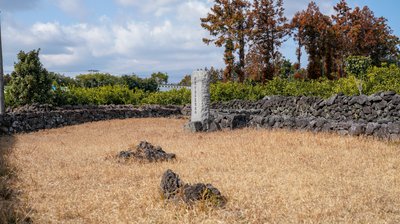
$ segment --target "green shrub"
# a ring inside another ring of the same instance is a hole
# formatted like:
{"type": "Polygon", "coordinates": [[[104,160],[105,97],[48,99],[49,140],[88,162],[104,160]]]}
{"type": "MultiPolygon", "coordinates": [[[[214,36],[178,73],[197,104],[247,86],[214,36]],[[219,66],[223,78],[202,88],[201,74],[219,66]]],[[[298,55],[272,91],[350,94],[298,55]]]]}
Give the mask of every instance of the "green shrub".
{"type": "Polygon", "coordinates": [[[169,105],[184,105],[190,103],[191,99],[191,93],[189,89],[182,88],[184,89],[176,90],[172,90],[164,92],[156,92],[148,93],[148,95],[142,99],[141,104],[148,104],[169,105]]]}
{"type": "Polygon", "coordinates": [[[122,86],[105,86],[94,88],[88,88],[76,87],[70,86],[70,87],[63,89],[59,87],[54,91],[54,98],[53,102],[58,105],[79,105],[92,104],[97,105],[120,104],[138,104],[141,99],[141,95],[143,95],[143,91],[133,91],[126,87],[122,86]]]}
{"type": "Polygon", "coordinates": [[[334,86],[333,87],[333,92],[332,94],[342,93],[349,96],[358,95],[359,93],[358,86],[358,82],[356,77],[351,75],[347,78],[342,78],[338,80],[333,82],[334,86]]]}
{"type": "Polygon", "coordinates": [[[229,101],[233,99],[237,99],[254,100],[262,99],[266,94],[266,90],[263,85],[259,84],[248,84],[228,82],[226,83],[218,82],[210,86],[211,100],[212,102],[219,101],[229,101]]]}
{"type": "Polygon", "coordinates": [[[367,76],[366,84],[366,88],[367,94],[372,94],[381,91],[394,91],[400,94],[400,67],[399,67],[395,65],[390,65],[389,67],[385,66],[386,67],[374,67],[369,70],[367,76]]]}

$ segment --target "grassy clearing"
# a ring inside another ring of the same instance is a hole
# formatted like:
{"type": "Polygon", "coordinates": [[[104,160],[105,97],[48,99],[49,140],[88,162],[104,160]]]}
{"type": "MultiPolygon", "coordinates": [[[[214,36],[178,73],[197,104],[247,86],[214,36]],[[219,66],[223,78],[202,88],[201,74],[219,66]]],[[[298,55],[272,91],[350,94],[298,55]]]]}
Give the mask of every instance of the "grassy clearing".
{"type": "Polygon", "coordinates": [[[328,134],[318,134],[298,132],[258,130],[248,129],[226,132],[190,134],[181,129],[186,120],[160,119],[129,119],[99,122],[15,136],[15,144],[11,145],[13,152],[9,162],[18,170],[19,181],[13,187],[22,190],[21,200],[33,208],[32,218],[37,223],[219,223],[387,223],[400,223],[400,147],[399,143],[387,143],[369,139],[344,137],[328,134]],[[212,183],[229,199],[226,208],[213,210],[200,205],[190,209],[180,204],[166,203],[161,200],[158,190],[162,173],[169,168],[178,173],[185,181],[194,183],[199,182],[212,183]],[[132,144],[137,144],[141,140],[146,140],[156,145],[160,145],[168,152],[177,153],[177,162],[156,164],[117,163],[111,157],[132,144]]]}

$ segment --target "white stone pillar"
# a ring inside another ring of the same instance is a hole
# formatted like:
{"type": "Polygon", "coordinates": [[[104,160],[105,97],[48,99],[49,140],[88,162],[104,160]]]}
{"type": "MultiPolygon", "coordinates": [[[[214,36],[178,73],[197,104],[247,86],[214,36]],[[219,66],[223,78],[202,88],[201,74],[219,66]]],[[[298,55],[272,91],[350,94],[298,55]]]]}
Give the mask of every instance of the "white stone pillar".
{"type": "Polygon", "coordinates": [[[210,76],[208,72],[201,70],[197,71],[194,71],[191,78],[191,122],[201,122],[205,124],[209,121],[210,111],[210,76]]]}

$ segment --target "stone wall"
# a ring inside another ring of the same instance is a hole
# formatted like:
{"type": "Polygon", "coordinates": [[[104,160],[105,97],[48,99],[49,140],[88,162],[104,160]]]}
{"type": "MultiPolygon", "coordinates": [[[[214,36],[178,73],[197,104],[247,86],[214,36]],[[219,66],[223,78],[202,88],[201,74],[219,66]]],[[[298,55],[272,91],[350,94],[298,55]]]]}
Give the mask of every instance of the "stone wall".
{"type": "Polygon", "coordinates": [[[354,96],[336,95],[326,100],[314,97],[294,97],[272,96],[265,97],[264,99],[256,102],[235,100],[230,102],[222,103],[215,103],[212,105],[210,126],[213,130],[223,128],[234,129],[244,127],[275,128],[296,129],[302,130],[333,132],[345,135],[364,135],[387,139],[400,140],[400,96],[393,92],[383,92],[368,96],[354,96]]]}
{"type": "Polygon", "coordinates": [[[135,107],[131,105],[118,105],[96,106],[74,106],[54,107],[50,105],[32,105],[22,107],[12,110],[8,110],[6,114],[2,116],[0,114],[0,134],[7,134],[36,131],[43,129],[48,129],[78,124],[95,121],[115,119],[134,118],[159,117],[167,117],[171,116],[182,115],[181,107],[177,106],[149,106],[135,107]]]}

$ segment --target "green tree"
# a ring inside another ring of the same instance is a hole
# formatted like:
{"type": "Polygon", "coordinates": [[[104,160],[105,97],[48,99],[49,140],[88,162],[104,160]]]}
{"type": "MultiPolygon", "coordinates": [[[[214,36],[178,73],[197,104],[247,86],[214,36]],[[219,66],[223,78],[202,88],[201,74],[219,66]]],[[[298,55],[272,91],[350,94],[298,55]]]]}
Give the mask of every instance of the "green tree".
{"type": "Polygon", "coordinates": [[[57,73],[51,72],[49,74],[52,80],[53,80],[53,84],[60,86],[65,86],[63,87],[70,86],[77,86],[77,82],[73,78],[65,76],[57,73]]]}
{"type": "Polygon", "coordinates": [[[151,78],[155,80],[158,84],[166,84],[168,83],[168,79],[169,77],[167,73],[158,72],[156,73],[151,74],[151,78]]]}
{"type": "Polygon", "coordinates": [[[143,79],[134,74],[132,75],[125,75],[121,77],[121,84],[127,86],[128,88],[132,90],[135,89],[141,89],[148,92],[154,92],[158,91],[158,84],[155,79],[151,78],[149,78],[143,79]]]}
{"type": "Polygon", "coordinates": [[[295,73],[295,69],[293,65],[292,64],[289,59],[283,59],[280,64],[280,77],[283,78],[287,78],[294,74],[295,73]]]}
{"type": "Polygon", "coordinates": [[[188,86],[192,85],[191,84],[191,76],[189,75],[185,75],[179,83],[179,85],[188,86]]]}
{"type": "Polygon", "coordinates": [[[4,80],[4,85],[6,86],[10,84],[11,79],[11,75],[10,74],[6,74],[6,76],[5,74],[3,78],[4,80]]]}
{"type": "Polygon", "coordinates": [[[120,78],[107,73],[91,73],[87,74],[83,74],[76,76],[75,81],[76,79],[77,84],[83,87],[91,88],[103,86],[111,86],[118,85],[120,82],[120,78]]]}
{"type": "Polygon", "coordinates": [[[51,91],[52,85],[52,80],[50,76],[48,71],[44,68],[40,61],[39,55],[40,49],[36,50],[33,50],[27,53],[20,51],[17,56],[18,62],[14,64],[14,70],[11,75],[11,82],[9,90],[10,94],[11,102],[15,105],[22,105],[36,103],[51,103],[52,95],[51,91]]]}

